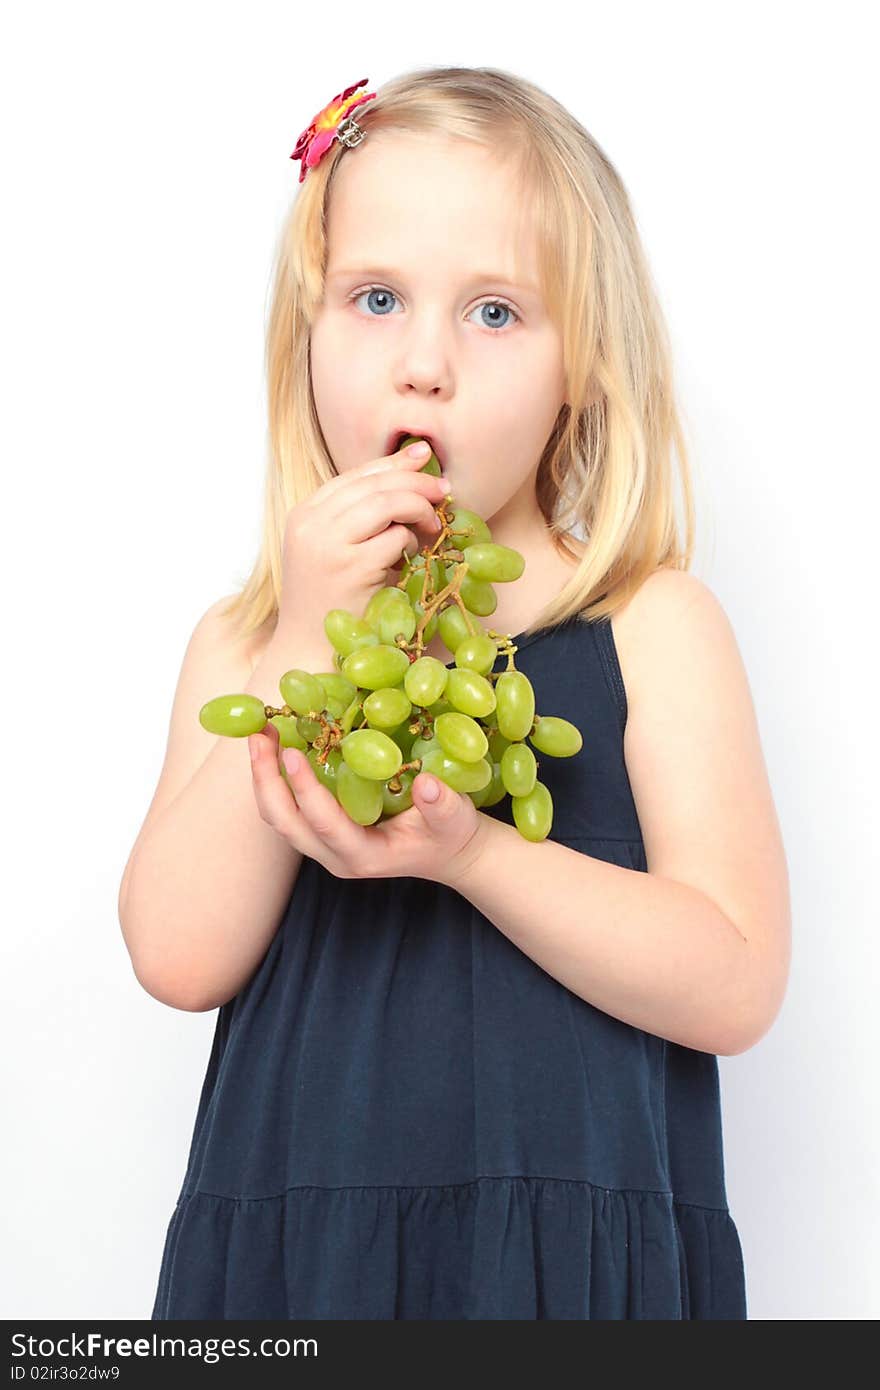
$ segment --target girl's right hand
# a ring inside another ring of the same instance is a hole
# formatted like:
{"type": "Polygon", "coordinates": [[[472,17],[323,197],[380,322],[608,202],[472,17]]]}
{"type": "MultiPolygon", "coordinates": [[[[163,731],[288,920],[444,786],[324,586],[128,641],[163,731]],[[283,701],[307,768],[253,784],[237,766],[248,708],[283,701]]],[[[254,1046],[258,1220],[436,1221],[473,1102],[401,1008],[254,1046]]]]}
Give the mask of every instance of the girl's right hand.
{"type": "Polygon", "coordinates": [[[410,555],[434,541],[440,530],[434,506],[450,493],[447,480],[421,471],[431,454],[416,458],[403,451],[356,466],[324,483],[309,499],[291,508],[287,514],[282,550],[282,588],[276,631],[326,643],[323,621],[328,610],[342,607],[359,618],[375,590],[386,584],[389,570],[399,561],[404,548],[410,555]]]}

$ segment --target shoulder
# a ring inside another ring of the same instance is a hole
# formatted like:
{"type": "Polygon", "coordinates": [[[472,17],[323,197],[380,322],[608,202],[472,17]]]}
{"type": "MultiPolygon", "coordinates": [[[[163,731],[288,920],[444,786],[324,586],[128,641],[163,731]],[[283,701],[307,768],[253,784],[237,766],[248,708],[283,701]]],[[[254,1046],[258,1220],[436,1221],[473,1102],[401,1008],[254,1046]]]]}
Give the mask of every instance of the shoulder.
{"type": "Polygon", "coordinates": [[[630,709],[640,700],[644,683],[656,669],[658,661],[669,663],[674,660],[672,646],[677,641],[687,641],[687,624],[691,625],[691,641],[696,635],[694,624],[699,621],[704,627],[720,636],[724,632],[732,636],[729,621],[721,603],[708,585],[696,575],[686,571],[664,568],[654,571],[622,608],[613,615],[611,625],[630,709]]]}
{"type": "Polygon", "coordinates": [[[671,616],[698,601],[719,603],[710,587],[692,572],[668,568],[660,568],[650,574],[628,601],[614,616],[613,625],[626,635],[637,623],[666,615],[671,616]]]}
{"type": "Polygon", "coordinates": [[[227,610],[236,595],[228,595],[210,604],[199,616],[189,636],[178,683],[178,697],[182,691],[186,700],[199,699],[202,703],[212,696],[203,694],[207,688],[215,694],[241,687],[251,674],[251,650],[253,639],[251,634],[242,634],[227,610]]]}
{"type": "Polygon", "coordinates": [[[628,717],[626,735],[626,756],[634,758],[651,731],[662,732],[665,710],[670,718],[672,710],[690,711],[694,718],[709,707],[721,721],[726,710],[731,719],[747,722],[754,717],[746,671],[733,628],[723,605],[708,584],[690,572],[668,569],[655,570],[611,621],[627,697],[628,717]]]}
{"type": "Polygon", "coordinates": [[[232,660],[240,663],[243,669],[249,674],[254,670],[275,626],[274,616],[252,632],[243,634],[229,611],[239,594],[235,593],[223,596],[211,605],[203,614],[199,621],[198,628],[207,642],[215,643],[219,650],[225,651],[232,660]]]}

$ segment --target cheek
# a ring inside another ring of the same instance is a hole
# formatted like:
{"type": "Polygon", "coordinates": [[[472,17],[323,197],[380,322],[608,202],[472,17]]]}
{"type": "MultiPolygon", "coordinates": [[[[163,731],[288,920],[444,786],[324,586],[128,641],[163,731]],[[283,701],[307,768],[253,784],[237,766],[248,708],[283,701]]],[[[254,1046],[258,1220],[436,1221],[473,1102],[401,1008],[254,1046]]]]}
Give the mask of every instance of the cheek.
{"type": "Polygon", "coordinates": [[[372,378],[377,374],[375,354],[359,349],[354,351],[351,335],[345,331],[338,315],[332,313],[313,325],[310,337],[310,357],[312,380],[316,383],[320,382],[324,395],[333,392],[343,397],[375,388],[372,378]]]}
{"type": "Polygon", "coordinates": [[[310,341],[310,371],[313,395],[319,416],[324,417],[340,414],[346,397],[346,384],[350,374],[341,361],[341,350],[334,342],[333,333],[322,326],[313,330],[310,341]]]}
{"type": "Polygon", "coordinates": [[[344,341],[334,314],[321,312],[315,320],[310,331],[309,351],[313,377],[325,382],[338,375],[340,359],[344,354],[344,341]]]}

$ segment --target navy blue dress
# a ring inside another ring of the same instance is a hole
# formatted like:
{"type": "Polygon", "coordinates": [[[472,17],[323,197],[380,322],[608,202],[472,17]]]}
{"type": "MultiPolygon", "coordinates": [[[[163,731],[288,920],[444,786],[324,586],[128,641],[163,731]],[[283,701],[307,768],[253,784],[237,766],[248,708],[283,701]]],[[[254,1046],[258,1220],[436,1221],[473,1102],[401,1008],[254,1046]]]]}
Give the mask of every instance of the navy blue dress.
{"type": "MultiPolygon", "coordinates": [[[[744,1319],[747,1315],[742,1248],[726,1201],[717,1059],[626,1024],[591,1005],[546,973],[456,890],[421,879],[342,880],[306,856],[272,944],[247,985],[219,1011],[182,1188],[167,1231],[152,1319],[744,1319]]],[[[623,754],[626,696],[610,622],[576,618],[517,640],[516,663],[535,687],[537,712],[565,716],[584,734],[582,751],[567,760],[540,756],[539,776],[553,797],[552,839],[587,855],[645,873],[646,857],[623,754]]],[[[513,824],[509,797],[484,813],[513,824]]],[[[585,924],[595,906],[583,900],[585,924]]]]}

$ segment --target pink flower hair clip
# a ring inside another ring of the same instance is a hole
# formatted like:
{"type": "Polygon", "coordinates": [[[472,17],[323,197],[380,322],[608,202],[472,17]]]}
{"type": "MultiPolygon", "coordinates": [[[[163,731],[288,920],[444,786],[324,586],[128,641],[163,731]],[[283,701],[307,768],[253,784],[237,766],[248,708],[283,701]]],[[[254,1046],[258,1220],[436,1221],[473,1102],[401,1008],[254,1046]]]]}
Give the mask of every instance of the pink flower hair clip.
{"type": "Polygon", "coordinates": [[[303,181],[309,169],[315,167],[336,138],[345,146],[351,147],[361,142],[366,133],[356,122],[350,114],[355,108],[375,98],[375,92],[358,95],[353,95],[367,85],[368,79],[362,79],[338,94],[314,117],[307,128],[300,134],[290,158],[301,161],[299,183],[303,181]]]}

